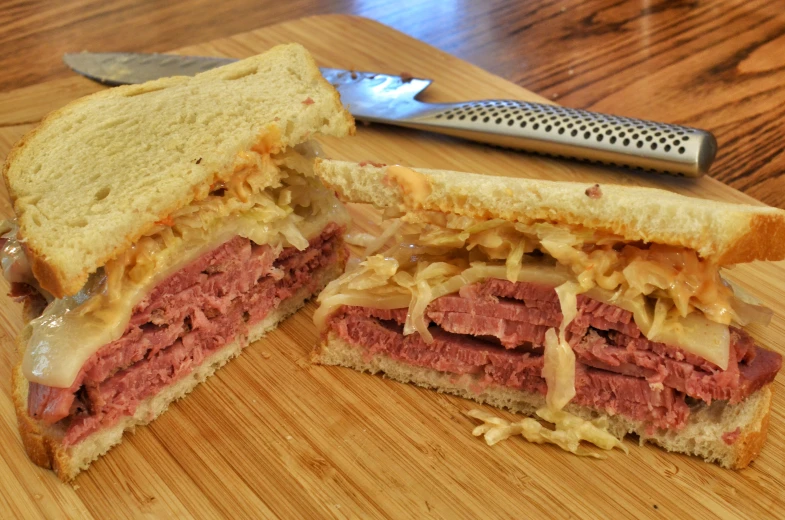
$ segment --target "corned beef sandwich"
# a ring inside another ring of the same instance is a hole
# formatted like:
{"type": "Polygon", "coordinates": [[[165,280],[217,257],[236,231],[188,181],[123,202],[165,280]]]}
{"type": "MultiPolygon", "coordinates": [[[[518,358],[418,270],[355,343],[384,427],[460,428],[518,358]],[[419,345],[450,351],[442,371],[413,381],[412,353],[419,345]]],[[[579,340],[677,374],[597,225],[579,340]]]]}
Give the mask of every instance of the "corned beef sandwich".
{"type": "Polygon", "coordinates": [[[2,263],[13,296],[24,302],[28,323],[19,335],[19,364],[14,372],[13,393],[22,440],[32,460],[69,480],[117,443],[125,430],[150,422],[245,347],[271,329],[342,272],[347,254],[342,236],[348,217],[340,202],[313,176],[314,133],[343,136],[354,132],[353,118],[343,109],[336,91],[323,79],[311,56],[300,45],[285,45],[251,58],[189,78],[179,77],[107,90],[79,100],[51,114],[10,152],[3,173],[17,215],[4,244],[2,263]]]}
{"type": "Polygon", "coordinates": [[[743,468],[758,454],[766,438],[772,396],[770,386],[782,364],[781,354],[760,347],[741,327],[753,321],[769,322],[770,312],[722,278],[721,267],[756,260],[779,260],[785,258],[785,212],[778,209],[703,201],[655,189],[504,178],[444,171],[376,166],[317,160],[316,172],[344,201],[373,204],[385,210],[387,228],[363,261],[326,287],[314,318],[323,340],[314,353],[314,361],[375,373],[541,418],[556,425],[550,428],[531,418],[513,424],[478,410],[469,414],[486,422],[474,430],[491,444],[512,434],[523,434],[529,441],[553,443],[582,454],[581,440],[610,450],[629,432],[669,450],[695,455],[729,468],[743,468]],[[377,255],[373,249],[394,236],[394,246],[377,255]]]}

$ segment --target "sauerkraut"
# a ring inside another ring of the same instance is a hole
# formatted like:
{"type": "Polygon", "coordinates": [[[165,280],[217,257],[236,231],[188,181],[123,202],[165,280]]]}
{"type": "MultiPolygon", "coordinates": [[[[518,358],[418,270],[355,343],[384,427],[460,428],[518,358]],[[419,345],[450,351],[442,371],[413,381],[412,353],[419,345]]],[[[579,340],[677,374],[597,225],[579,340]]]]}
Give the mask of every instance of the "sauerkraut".
{"type": "Polygon", "coordinates": [[[577,282],[567,281],[555,288],[559,300],[563,318],[557,335],[555,329],[546,330],[544,350],[542,375],[547,384],[546,402],[550,410],[557,411],[562,409],[575,395],[575,355],[566,338],[566,330],[577,314],[577,294],[583,290],[577,282]]]}
{"type": "Polygon", "coordinates": [[[672,300],[679,315],[684,317],[697,309],[713,321],[728,325],[737,318],[733,305],[733,292],[722,280],[718,266],[709,261],[700,259],[694,250],[658,244],[631,244],[619,236],[587,229],[541,222],[525,224],[497,219],[482,221],[463,216],[432,212],[418,212],[405,215],[401,220],[421,227],[417,242],[421,246],[465,248],[470,251],[476,248],[490,260],[506,260],[508,279],[514,279],[518,263],[524,254],[537,250],[550,256],[571,270],[585,288],[595,285],[607,290],[622,290],[627,298],[642,296],[672,300]]]}
{"type": "Polygon", "coordinates": [[[519,421],[513,422],[475,408],[465,413],[470,417],[481,420],[483,424],[476,426],[471,433],[475,436],[483,436],[487,444],[491,446],[514,435],[521,435],[529,442],[541,444],[548,443],[555,444],[564,450],[580,456],[603,458],[601,454],[586,450],[580,443],[584,441],[604,450],[610,450],[617,448],[628,454],[628,448],[618,439],[607,432],[608,423],[606,418],[602,418],[586,421],[581,418],[563,411],[554,411],[543,407],[535,412],[540,418],[554,425],[554,429],[549,429],[534,418],[525,418],[519,421]]]}
{"type": "Polygon", "coordinates": [[[99,347],[120,337],[128,323],[134,306],[160,281],[192,260],[238,235],[258,244],[266,244],[277,250],[291,246],[301,250],[308,247],[310,238],[318,234],[329,222],[346,223],[348,216],[333,194],[307,171],[310,163],[298,160],[299,153],[291,150],[273,156],[244,151],[232,177],[227,182],[217,182],[204,196],[159,222],[153,230],[91,276],[84,288],[74,296],[55,300],[46,308],[42,316],[31,322],[32,332],[23,361],[24,375],[30,381],[65,389],[72,384],[83,364],[99,347]]]}
{"type": "MultiPolygon", "coordinates": [[[[408,311],[404,331],[408,334],[418,331],[427,342],[431,339],[422,313],[433,299],[457,291],[463,286],[490,278],[535,282],[557,286],[570,282],[575,294],[583,293],[592,298],[621,307],[633,313],[636,324],[649,339],[668,343],[700,356],[726,370],[730,354],[729,323],[747,324],[750,320],[765,321],[768,315],[764,308],[734,296],[734,291],[722,280],[718,265],[699,257],[694,250],[656,244],[629,243],[620,236],[588,229],[541,222],[522,223],[496,219],[482,220],[441,212],[415,211],[400,215],[391,214],[385,237],[394,238],[392,246],[356,265],[342,277],[332,282],[319,297],[321,305],[315,315],[316,326],[323,328],[326,318],[349,298],[357,305],[378,307],[377,301],[401,303],[408,311]],[[350,288],[349,282],[356,279],[374,281],[374,286],[359,289],[356,281],[350,288]]],[[[560,344],[567,322],[560,327],[560,344]]]]}

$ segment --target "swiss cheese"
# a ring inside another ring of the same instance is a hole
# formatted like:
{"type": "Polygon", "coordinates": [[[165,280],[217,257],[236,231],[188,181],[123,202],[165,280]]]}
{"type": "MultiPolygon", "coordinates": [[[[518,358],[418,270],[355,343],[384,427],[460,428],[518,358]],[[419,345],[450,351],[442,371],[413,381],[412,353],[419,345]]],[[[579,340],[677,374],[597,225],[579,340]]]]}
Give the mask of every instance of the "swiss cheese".
{"type": "MultiPolygon", "coordinates": [[[[160,282],[189,263],[235,236],[241,236],[261,245],[268,244],[275,249],[292,246],[301,250],[307,248],[309,239],[319,234],[328,223],[333,222],[343,225],[348,223],[348,214],[332,193],[315,180],[282,166],[291,161],[293,152],[289,150],[277,164],[274,157],[249,158],[247,167],[238,171],[235,178],[226,185],[214,186],[215,193],[179,211],[154,231],[90,277],[83,289],[73,296],[52,301],[39,318],[31,321],[31,337],[22,362],[23,373],[29,381],[60,388],[71,388],[84,363],[103,346],[121,337],[127,327],[135,306],[160,282]]],[[[10,248],[3,260],[4,264],[24,260],[9,257],[16,249],[10,248]]]]}

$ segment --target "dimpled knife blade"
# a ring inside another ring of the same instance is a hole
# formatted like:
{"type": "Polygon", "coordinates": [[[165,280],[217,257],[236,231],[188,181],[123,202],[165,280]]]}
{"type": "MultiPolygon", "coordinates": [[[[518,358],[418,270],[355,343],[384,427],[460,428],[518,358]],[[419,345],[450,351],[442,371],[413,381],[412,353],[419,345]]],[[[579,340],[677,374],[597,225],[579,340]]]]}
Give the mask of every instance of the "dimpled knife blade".
{"type": "MultiPolygon", "coordinates": [[[[489,144],[542,154],[692,177],[699,177],[708,171],[717,151],[716,139],[710,132],[690,127],[610,115],[540,103],[511,100],[484,100],[436,104],[419,102],[415,97],[431,84],[431,80],[367,72],[321,68],[322,75],[340,92],[342,102],[357,119],[435,132],[489,144]]],[[[65,54],[64,62],[76,72],[107,85],[134,84],[175,75],[190,76],[237,61],[231,58],[129,53],[84,53],[65,54]]]]}

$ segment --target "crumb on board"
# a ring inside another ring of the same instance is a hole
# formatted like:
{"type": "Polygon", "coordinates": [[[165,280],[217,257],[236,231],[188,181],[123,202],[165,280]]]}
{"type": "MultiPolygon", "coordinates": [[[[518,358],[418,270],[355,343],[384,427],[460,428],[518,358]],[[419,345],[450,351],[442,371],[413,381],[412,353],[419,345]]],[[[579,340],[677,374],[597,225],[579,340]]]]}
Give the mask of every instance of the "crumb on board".
{"type": "Polygon", "coordinates": [[[602,192],[599,184],[595,184],[585,190],[585,193],[589,198],[594,199],[598,199],[602,197],[602,192]]]}

